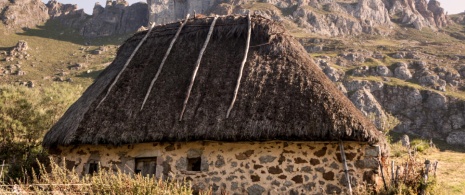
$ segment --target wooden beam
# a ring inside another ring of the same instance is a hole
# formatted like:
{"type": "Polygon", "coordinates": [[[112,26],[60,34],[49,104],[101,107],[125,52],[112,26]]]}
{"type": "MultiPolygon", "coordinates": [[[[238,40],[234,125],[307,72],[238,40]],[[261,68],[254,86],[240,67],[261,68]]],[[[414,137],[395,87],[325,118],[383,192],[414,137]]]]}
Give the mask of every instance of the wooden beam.
{"type": "Polygon", "coordinates": [[[240,85],[241,80],[245,63],[246,63],[247,58],[250,45],[251,31],[251,21],[250,12],[247,17],[248,21],[248,28],[247,39],[246,44],[244,57],[242,62],[241,65],[238,78],[237,80],[236,87],[234,91],[233,99],[232,100],[230,106],[227,111],[226,118],[229,118],[230,113],[234,106],[237,96],[240,85]]]}
{"type": "Polygon", "coordinates": [[[190,85],[189,85],[185,100],[184,101],[182,110],[180,114],[179,121],[182,121],[183,117],[188,101],[197,73],[200,66],[201,60],[212,35],[215,24],[218,18],[218,16],[215,16],[211,25],[205,41],[203,47],[202,47],[196,63],[195,66],[193,74],[191,78],[190,85]]]}
{"type": "Polygon", "coordinates": [[[108,89],[105,95],[98,105],[97,104],[97,108],[102,104],[109,94],[111,90],[114,86],[118,80],[119,78],[127,67],[132,59],[135,55],[139,49],[146,40],[153,29],[153,28],[155,25],[155,23],[152,23],[151,27],[143,38],[139,43],[128,59],[123,67],[117,75],[113,82],[108,89]]]}
{"type": "Polygon", "coordinates": [[[349,191],[349,195],[352,195],[352,189],[351,185],[349,172],[348,168],[345,154],[343,144],[342,140],[341,142],[340,140],[339,145],[341,154],[341,158],[343,163],[345,175],[346,178],[349,191]]]}
{"type": "Polygon", "coordinates": [[[165,54],[159,67],[156,74],[152,80],[150,85],[146,93],[145,97],[141,106],[140,110],[142,110],[149,96],[154,84],[158,78],[165,63],[167,58],[169,55],[173,46],[179,35],[181,31],[187,22],[190,15],[188,13],[185,20],[183,23],[182,23],[174,37],[171,42],[168,49],[165,54]]]}

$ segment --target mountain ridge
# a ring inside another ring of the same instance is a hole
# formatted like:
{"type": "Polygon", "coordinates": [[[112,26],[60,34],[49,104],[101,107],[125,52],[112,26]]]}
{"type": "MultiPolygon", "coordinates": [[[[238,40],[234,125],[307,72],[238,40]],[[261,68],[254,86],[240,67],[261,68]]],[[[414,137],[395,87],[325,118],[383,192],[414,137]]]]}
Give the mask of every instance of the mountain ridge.
{"type": "MultiPolygon", "coordinates": [[[[326,75],[351,99],[354,104],[382,130],[391,126],[392,118],[397,118],[400,122],[393,130],[397,132],[412,134],[427,138],[434,138],[461,145],[465,143],[465,75],[465,20],[464,13],[447,17],[438,2],[433,0],[428,3],[423,0],[370,0],[348,1],[323,0],[281,1],[272,0],[256,2],[244,0],[232,1],[208,5],[207,14],[259,14],[283,23],[291,34],[298,38],[301,43],[326,75]],[[376,15],[377,11],[384,13],[376,15]]],[[[46,80],[56,82],[82,82],[83,78],[94,78],[98,71],[105,67],[102,63],[111,61],[117,46],[107,46],[121,43],[125,37],[150,21],[148,12],[144,13],[136,11],[149,5],[142,3],[132,7],[122,1],[114,1],[104,6],[96,4],[93,15],[88,15],[74,5],[62,4],[52,0],[46,5],[47,16],[35,22],[48,21],[38,29],[28,23],[15,22],[3,22],[0,26],[11,32],[14,29],[26,32],[10,35],[6,32],[5,37],[28,41],[30,49],[23,54],[11,55],[11,51],[18,40],[12,41],[0,48],[0,79],[6,83],[22,83],[29,86],[29,81],[34,81],[38,87],[46,80]],[[58,39],[53,42],[62,51],[54,51],[52,47],[41,46],[40,41],[47,41],[47,38],[58,39]],[[40,56],[53,57],[50,53],[56,53],[56,58],[51,61],[40,56]],[[142,21],[143,16],[148,19],[140,23],[130,22],[134,20],[142,21]],[[143,13],[136,16],[127,10],[143,13]],[[103,39],[112,40],[117,42],[98,41],[103,39]],[[40,35],[41,40],[31,40],[40,35]],[[129,22],[131,26],[126,25],[124,21],[129,22]],[[35,74],[45,79],[40,80],[35,74]],[[124,19],[126,13],[129,18],[124,19]]],[[[18,7],[21,2],[38,2],[34,0],[17,0],[14,6],[18,7]]],[[[6,13],[6,3],[2,2],[0,8],[2,14],[6,13]]],[[[10,11],[11,2],[6,2],[10,11]]],[[[6,18],[11,21],[11,17],[2,17],[2,21],[6,18]]],[[[164,10],[159,7],[152,10],[164,10]]]]}

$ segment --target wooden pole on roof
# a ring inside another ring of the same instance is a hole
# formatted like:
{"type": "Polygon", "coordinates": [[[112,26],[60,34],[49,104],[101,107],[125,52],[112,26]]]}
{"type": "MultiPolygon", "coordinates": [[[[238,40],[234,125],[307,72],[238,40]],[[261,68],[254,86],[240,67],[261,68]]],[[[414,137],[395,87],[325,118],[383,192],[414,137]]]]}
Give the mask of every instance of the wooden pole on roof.
{"type": "Polygon", "coordinates": [[[147,89],[146,95],[142,104],[140,110],[142,110],[149,96],[155,82],[158,78],[165,63],[167,58],[169,55],[173,46],[179,35],[181,31],[187,22],[190,15],[188,13],[185,20],[183,23],[182,23],[174,37],[171,42],[168,49],[165,54],[160,65],[156,74],[152,80],[148,90],[147,89]]]}
{"type": "Polygon", "coordinates": [[[207,46],[209,42],[214,29],[215,24],[218,18],[218,16],[215,16],[211,25],[206,39],[198,57],[191,80],[190,85],[189,85],[186,97],[184,101],[182,110],[180,114],[179,121],[182,121],[183,117],[190,95],[194,82],[197,73],[200,66],[200,63],[207,46]]]}
{"type": "Polygon", "coordinates": [[[232,101],[231,102],[230,106],[227,111],[226,118],[229,118],[230,113],[234,106],[237,96],[240,85],[241,80],[245,63],[246,63],[247,58],[250,45],[251,31],[251,21],[250,12],[247,17],[248,21],[248,29],[246,45],[244,57],[242,62],[241,65],[238,78],[232,101]]]}
{"type": "Polygon", "coordinates": [[[347,182],[349,191],[349,195],[352,195],[352,189],[351,185],[349,172],[348,168],[345,154],[343,144],[342,140],[341,142],[340,140],[339,145],[341,154],[341,158],[343,163],[345,175],[347,182]]]}
{"type": "Polygon", "coordinates": [[[132,59],[135,55],[139,49],[148,37],[152,30],[155,25],[155,23],[152,23],[151,27],[143,38],[139,43],[126,62],[123,67],[117,75],[113,82],[109,87],[105,95],[97,106],[97,108],[102,104],[109,94],[111,90],[114,86],[118,80],[119,78],[127,67],[132,59]]]}

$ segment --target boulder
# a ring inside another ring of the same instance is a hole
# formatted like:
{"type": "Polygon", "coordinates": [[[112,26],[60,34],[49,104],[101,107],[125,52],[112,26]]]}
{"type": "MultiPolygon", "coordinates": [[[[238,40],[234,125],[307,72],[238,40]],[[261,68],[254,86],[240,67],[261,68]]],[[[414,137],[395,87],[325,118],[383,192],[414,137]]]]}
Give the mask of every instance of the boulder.
{"type": "Polygon", "coordinates": [[[24,28],[31,28],[44,23],[50,18],[47,12],[47,8],[41,0],[17,0],[11,1],[0,1],[0,21],[4,23],[6,28],[12,30],[16,31],[20,31],[24,28]]]}
{"type": "Polygon", "coordinates": [[[376,69],[375,70],[377,74],[377,75],[385,77],[392,77],[392,75],[393,75],[391,71],[388,67],[384,66],[378,66],[374,68],[376,69]]]}
{"type": "Polygon", "coordinates": [[[407,148],[411,147],[410,146],[409,136],[405,134],[401,137],[401,141],[400,139],[402,146],[403,146],[407,148]]]}
{"type": "Polygon", "coordinates": [[[455,145],[460,145],[465,146],[465,132],[463,131],[456,131],[452,132],[448,135],[446,140],[448,144],[455,145]]]}
{"type": "Polygon", "coordinates": [[[394,76],[397,78],[404,80],[408,80],[412,78],[412,75],[409,69],[408,70],[408,65],[405,63],[400,62],[395,65],[396,67],[394,71],[394,76]]]}

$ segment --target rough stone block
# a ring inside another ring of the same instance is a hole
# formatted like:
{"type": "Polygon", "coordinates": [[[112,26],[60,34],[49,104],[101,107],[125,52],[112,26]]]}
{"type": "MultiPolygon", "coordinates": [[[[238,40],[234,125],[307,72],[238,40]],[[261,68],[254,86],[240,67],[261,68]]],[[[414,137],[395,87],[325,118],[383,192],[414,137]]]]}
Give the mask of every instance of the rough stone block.
{"type": "Polygon", "coordinates": [[[265,192],[265,188],[257,184],[255,184],[247,188],[247,193],[250,195],[260,195],[264,193],[265,192]]]}
{"type": "Polygon", "coordinates": [[[380,147],[377,145],[373,146],[368,146],[365,150],[365,156],[370,157],[378,157],[380,154],[380,147]]]}
{"type": "Polygon", "coordinates": [[[274,161],[277,157],[269,155],[265,155],[267,156],[261,156],[259,159],[260,163],[264,164],[265,163],[270,163],[274,161]]]}

